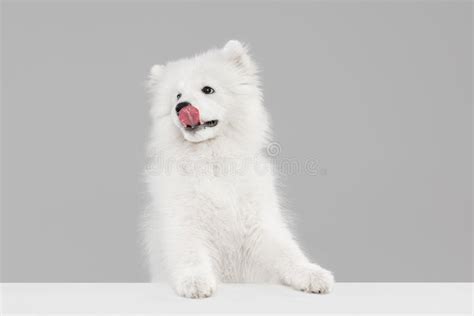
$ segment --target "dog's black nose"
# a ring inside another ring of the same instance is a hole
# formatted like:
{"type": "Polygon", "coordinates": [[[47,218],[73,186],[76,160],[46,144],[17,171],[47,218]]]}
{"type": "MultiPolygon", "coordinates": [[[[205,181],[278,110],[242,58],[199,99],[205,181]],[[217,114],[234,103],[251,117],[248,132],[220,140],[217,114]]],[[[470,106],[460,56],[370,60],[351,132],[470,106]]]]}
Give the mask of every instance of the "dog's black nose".
{"type": "Polygon", "coordinates": [[[189,105],[191,105],[191,103],[184,101],[186,102],[179,102],[181,103],[177,104],[176,109],[176,113],[179,113],[180,110],[185,107],[189,105]]]}

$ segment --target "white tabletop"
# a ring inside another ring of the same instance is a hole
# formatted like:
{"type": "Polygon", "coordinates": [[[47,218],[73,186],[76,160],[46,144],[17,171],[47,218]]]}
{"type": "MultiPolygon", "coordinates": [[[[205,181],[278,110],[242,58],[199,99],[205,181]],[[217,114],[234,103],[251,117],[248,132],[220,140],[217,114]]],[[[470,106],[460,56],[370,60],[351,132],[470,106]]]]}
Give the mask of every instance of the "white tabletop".
{"type": "Polygon", "coordinates": [[[103,314],[112,313],[128,314],[161,313],[284,313],[292,314],[297,313],[444,313],[460,313],[472,315],[473,283],[338,283],[333,293],[328,295],[305,294],[279,285],[237,284],[221,284],[214,297],[198,300],[187,299],[179,297],[165,284],[124,283],[5,283],[1,285],[1,310],[4,314],[15,313],[99,313],[103,314]]]}

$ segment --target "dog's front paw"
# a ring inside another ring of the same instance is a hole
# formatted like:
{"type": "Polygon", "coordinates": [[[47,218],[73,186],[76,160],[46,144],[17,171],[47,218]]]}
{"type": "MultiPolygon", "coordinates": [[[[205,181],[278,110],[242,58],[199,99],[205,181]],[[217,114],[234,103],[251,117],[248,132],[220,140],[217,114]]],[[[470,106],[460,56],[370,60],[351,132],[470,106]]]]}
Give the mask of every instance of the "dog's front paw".
{"type": "Polygon", "coordinates": [[[298,290],[310,293],[325,294],[329,293],[332,289],[334,285],[334,279],[333,274],[329,271],[324,269],[317,265],[313,264],[309,264],[299,267],[295,267],[286,277],[285,283],[290,286],[298,290]]]}
{"type": "Polygon", "coordinates": [[[204,274],[187,274],[189,275],[184,275],[175,281],[175,290],[178,295],[188,298],[206,298],[211,296],[215,292],[217,285],[216,279],[212,275],[204,274]]]}

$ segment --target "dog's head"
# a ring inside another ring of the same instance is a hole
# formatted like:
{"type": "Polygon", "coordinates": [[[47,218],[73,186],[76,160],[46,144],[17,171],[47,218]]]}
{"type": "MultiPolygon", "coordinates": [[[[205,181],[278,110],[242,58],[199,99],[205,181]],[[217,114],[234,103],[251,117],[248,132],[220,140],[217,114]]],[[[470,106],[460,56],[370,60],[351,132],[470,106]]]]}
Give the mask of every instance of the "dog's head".
{"type": "Polygon", "coordinates": [[[178,60],[164,65],[156,65],[152,67],[149,82],[149,87],[153,97],[152,119],[157,120],[169,117],[172,121],[174,126],[183,136],[185,140],[196,143],[223,136],[242,135],[252,134],[256,137],[264,137],[268,125],[265,111],[262,105],[262,100],[257,73],[257,67],[249,55],[247,49],[239,41],[231,40],[222,49],[214,49],[192,58],[178,60]]]}

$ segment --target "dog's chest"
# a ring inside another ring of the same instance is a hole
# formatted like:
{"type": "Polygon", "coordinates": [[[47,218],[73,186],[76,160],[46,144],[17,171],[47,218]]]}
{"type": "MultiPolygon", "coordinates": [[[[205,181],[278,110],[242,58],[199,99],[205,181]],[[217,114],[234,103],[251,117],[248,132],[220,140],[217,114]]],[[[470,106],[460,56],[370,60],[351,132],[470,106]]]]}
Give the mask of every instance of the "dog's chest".
{"type": "Polygon", "coordinates": [[[222,268],[220,272],[222,278],[228,281],[241,281],[242,276],[247,274],[246,269],[250,264],[255,245],[259,237],[260,229],[260,212],[262,208],[258,189],[253,184],[246,181],[237,182],[235,181],[215,181],[211,183],[201,185],[200,190],[205,197],[206,195],[207,208],[202,209],[201,225],[207,233],[211,253],[218,266],[222,268]]]}
{"type": "Polygon", "coordinates": [[[197,190],[202,197],[203,207],[201,208],[202,216],[206,221],[205,226],[208,223],[214,223],[213,227],[216,231],[220,230],[237,233],[245,229],[245,226],[258,220],[258,210],[261,198],[259,196],[257,187],[248,181],[242,180],[241,181],[229,179],[212,179],[214,180],[201,182],[197,190]]]}

